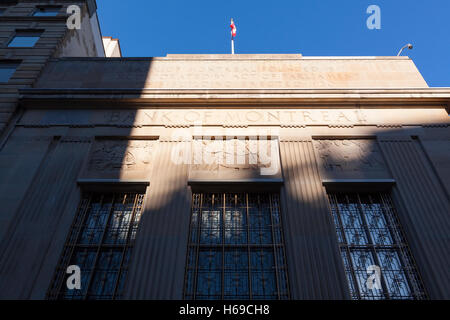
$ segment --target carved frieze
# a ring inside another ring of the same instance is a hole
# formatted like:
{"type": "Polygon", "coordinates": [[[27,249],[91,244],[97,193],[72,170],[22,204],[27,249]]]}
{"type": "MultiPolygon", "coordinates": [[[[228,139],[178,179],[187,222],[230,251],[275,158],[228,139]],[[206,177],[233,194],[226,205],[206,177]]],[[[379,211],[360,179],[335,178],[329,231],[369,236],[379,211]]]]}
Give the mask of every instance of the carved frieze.
{"type": "Polygon", "coordinates": [[[100,139],[94,141],[83,173],[81,178],[116,179],[120,178],[127,179],[143,179],[149,175],[154,141],[142,140],[110,139],[100,139]]]}
{"type": "Polygon", "coordinates": [[[387,168],[380,150],[377,144],[376,140],[368,139],[331,139],[323,140],[314,140],[314,145],[318,159],[319,168],[323,176],[329,178],[385,178],[389,176],[387,168]]]}
{"type": "Polygon", "coordinates": [[[192,161],[189,178],[191,181],[200,180],[235,181],[249,180],[254,181],[270,179],[281,180],[281,169],[280,164],[278,140],[274,139],[266,139],[262,140],[252,139],[237,139],[209,140],[195,139],[192,145],[192,161]]]}
{"type": "Polygon", "coordinates": [[[91,153],[88,165],[88,171],[107,171],[130,170],[135,170],[150,163],[150,159],[152,146],[150,141],[128,140],[101,140],[96,141],[91,153]]]}
{"type": "Polygon", "coordinates": [[[357,171],[363,169],[384,169],[385,167],[383,160],[375,141],[373,140],[315,140],[315,147],[318,151],[319,158],[324,169],[328,171],[357,171]]]}

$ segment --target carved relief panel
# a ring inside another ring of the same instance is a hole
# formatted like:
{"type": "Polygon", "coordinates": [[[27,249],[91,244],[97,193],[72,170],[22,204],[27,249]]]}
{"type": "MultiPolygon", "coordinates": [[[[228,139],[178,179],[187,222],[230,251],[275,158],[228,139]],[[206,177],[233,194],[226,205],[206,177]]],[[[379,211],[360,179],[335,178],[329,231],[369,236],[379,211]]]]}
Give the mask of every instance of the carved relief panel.
{"type": "Polygon", "coordinates": [[[192,144],[192,163],[190,166],[189,181],[234,181],[238,182],[243,181],[282,181],[278,140],[274,139],[266,139],[262,140],[254,139],[237,139],[209,140],[195,139],[192,144]]]}
{"type": "Polygon", "coordinates": [[[142,140],[108,139],[99,139],[93,143],[85,169],[82,174],[83,178],[110,179],[131,179],[142,180],[147,178],[150,174],[151,159],[154,141],[142,140]]]}
{"type": "Polygon", "coordinates": [[[316,152],[319,170],[323,179],[376,179],[391,178],[376,140],[372,139],[331,139],[321,140],[314,140],[314,147],[316,152]]]}

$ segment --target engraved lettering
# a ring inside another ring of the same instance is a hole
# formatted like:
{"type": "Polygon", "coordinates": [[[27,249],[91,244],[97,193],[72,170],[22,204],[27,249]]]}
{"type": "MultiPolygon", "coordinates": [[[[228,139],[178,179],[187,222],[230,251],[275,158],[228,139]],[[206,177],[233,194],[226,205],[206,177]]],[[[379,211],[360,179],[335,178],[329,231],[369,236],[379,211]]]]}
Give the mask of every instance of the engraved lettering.
{"type": "Polygon", "coordinates": [[[273,120],[272,119],[276,120],[276,121],[280,122],[280,112],[278,111],[274,112],[269,112],[267,113],[267,117],[269,122],[273,120]]]}
{"type": "Polygon", "coordinates": [[[350,122],[350,119],[346,116],[344,112],[339,112],[337,120],[337,122],[340,122],[342,118],[343,119],[348,122],[350,122]]]}
{"type": "Polygon", "coordinates": [[[307,122],[307,118],[308,119],[312,122],[316,122],[317,121],[313,119],[310,112],[308,111],[303,111],[303,117],[305,122],[307,122]]]}
{"type": "Polygon", "coordinates": [[[255,111],[251,111],[246,113],[246,118],[248,121],[255,122],[259,121],[262,117],[261,113],[255,111]]]}

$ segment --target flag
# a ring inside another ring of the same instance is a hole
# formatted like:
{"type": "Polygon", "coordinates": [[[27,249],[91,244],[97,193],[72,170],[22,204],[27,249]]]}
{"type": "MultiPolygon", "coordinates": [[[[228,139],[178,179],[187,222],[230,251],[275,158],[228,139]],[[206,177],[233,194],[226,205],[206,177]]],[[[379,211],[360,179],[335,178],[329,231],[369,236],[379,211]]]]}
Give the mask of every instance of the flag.
{"type": "Polygon", "coordinates": [[[233,19],[231,19],[231,25],[230,23],[231,33],[232,37],[235,37],[236,36],[236,32],[237,30],[235,25],[233,19]]]}

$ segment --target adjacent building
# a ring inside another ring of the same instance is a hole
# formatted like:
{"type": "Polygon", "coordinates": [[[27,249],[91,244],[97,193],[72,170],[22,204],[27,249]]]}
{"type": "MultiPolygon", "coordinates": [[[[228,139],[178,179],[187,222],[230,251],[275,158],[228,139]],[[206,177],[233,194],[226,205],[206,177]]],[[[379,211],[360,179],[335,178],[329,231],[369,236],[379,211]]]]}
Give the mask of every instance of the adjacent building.
{"type": "Polygon", "coordinates": [[[307,57],[300,54],[208,55],[171,55],[148,58],[122,58],[117,38],[102,38],[95,11],[95,1],[78,1],[83,13],[81,30],[66,29],[68,1],[54,1],[48,7],[41,1],[9,1],[0,15],[0,61],[1,65],[0,102],[3,123],[0,145],[0,297],[4,299],[450,299],[450,260],[450,132],[449,128],[450,88],[430,88],[409,57],[307,57]],[[79,266],[81,288],[71,288],[76,270],[79,266]],[[16,42],[30,44],[28,48],[12,46],[16,42]],[[56,16],[40,15],[44,11],[58,12],[56,16]]]}

